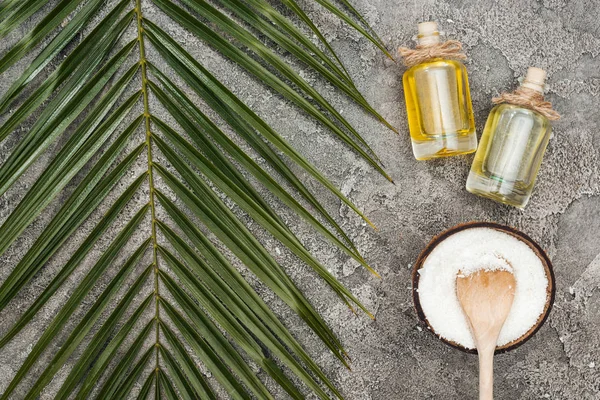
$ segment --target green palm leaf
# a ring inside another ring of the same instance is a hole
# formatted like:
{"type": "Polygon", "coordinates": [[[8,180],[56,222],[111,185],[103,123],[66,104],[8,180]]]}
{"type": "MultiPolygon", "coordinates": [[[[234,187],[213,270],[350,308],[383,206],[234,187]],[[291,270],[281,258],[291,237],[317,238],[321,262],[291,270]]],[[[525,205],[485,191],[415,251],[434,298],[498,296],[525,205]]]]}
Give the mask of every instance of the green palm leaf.
{"type": "MultiPolygon", "coordinates": [[[[0,286],[0,312],[12,308],[37,274],[53,274],[35,299],[0,331],[0,351],[9,351],[11,344],[60,291],[71,288],[7,387],[1,389],[0,398],[36,399],[61,370],[68,368],[52,395],[57,399],[82,398],[120,399],[124,398],[215,399],[224,392],[234,399],[274,399],[265,379],[278,384],[291,398],[302,399],[309,391],[322,400],[343,395],[234,265],[241,262],[256,279],[295,312],[340,362],[349,368],[349,359],[344,346],[253,230],[260,229],[312,269],[353,310],[370,311],[309,252],[269,197],[277,199],[347,256],[376,275],[343,229],[301,180],[297,171],[302,170],[370,224],[366,216],[323,174],[164,29],[149,19],[157,11],[245,70],[247,74],[328,129],[337,140],[391,182],[372,149],[356,129],[274,49],[281,48],[385,126],[394,129],[360,94],[343,64],[311,19],[294,0],[283,0],[279,9],[264,0],[179,0],[121,0],[110,6],[103,0],[62,0],[50,7],[41,0],[6,0],[0,4],[0,39],[9,38],[21,24],[33,18],[39,21],[30,32],[19,38],[0,57],[0,75],[13,70],[30,52],[38,52],[0,96],[0,142],[14,136],[15,145],[0,166],[0,196],[10,196],[20,178],[42,159],[47,165],[0,226],[0,257],[21,244],[25,233],[36,238],[9,270],[0,286]],[[35,221],[45,213],[53,213],[42,230],[31,233],[35,221]],[[43,268],[52,259],[66,259],[54,273],[43,268]],[[309,41],[301,29],[312,31],[318,42],[309,41]],[[32,126],[19,136],[14,131],[28,122],[32,126]],[[255,365],[265,372],[264,379],[254,372],[255,365]],[[285,14],[296,16],[295,24],[285,14]]],[[[381,41],[347,0],[339,7],[329,0],[316,0],[324,9],[342,19],[389,56],[381,41]]]]}

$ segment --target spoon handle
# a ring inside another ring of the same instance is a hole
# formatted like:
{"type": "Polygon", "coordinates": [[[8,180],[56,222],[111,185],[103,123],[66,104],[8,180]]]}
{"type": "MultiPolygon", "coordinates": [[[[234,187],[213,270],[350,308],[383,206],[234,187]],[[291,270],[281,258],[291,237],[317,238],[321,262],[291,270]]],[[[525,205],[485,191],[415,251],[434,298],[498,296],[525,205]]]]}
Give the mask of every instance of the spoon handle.
{"type": "Polygon", "coordinates": [[[487,348],[478,350],[479,356],[479,400],[493,400],[493,365],[495,346],[486,346],[487,348]]]}

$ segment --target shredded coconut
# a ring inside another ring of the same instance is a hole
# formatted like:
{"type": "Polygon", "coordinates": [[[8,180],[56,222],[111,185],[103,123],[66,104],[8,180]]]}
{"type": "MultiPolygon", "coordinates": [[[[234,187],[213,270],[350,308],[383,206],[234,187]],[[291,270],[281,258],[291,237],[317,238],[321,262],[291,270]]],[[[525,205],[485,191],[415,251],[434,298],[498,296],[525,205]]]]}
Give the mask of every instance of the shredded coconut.
{"type": "Polygon", "coordinates": [[[463,264],[459,271],[459,276],[463,277],[468,276],[480,270],[492,271],[499,270],[505,270],[512,273],[514,268],[500,255],[496,252],[490,252],[488,253],[482,253],[479,258],[474,257],[469,259],[465,259],[463,264]]]}
{"type": "Polygon", "coordinates": [[[490,228],[469,228],[451,235],[437,245],[427,258],[419,271],[419,301],[429,323],[438,335],[468,348],[475,348],[475,344],[466,319],[456,295],[456,280],[458,273],[467,276],[481,269],[494,270],[508,270],[514,274],[516,282],[515,296],[510,313],[500,333],[497,345],[502,346],[523,336],[534,325],[544,309],[547,296],[546,292],[548,283],[543,264],[534,251],[524,242],[506,233],[490,228]]]}

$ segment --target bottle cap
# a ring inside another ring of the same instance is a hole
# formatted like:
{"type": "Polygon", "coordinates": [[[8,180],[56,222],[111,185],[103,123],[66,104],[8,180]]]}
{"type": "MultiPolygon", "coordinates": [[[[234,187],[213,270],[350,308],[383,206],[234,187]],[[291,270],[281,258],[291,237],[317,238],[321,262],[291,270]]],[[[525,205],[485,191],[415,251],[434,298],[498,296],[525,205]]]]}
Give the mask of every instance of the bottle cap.
{"type": "Polygon", "coordinates": [[[440,42],[440,33],[438,29],[438,24],[434,21],[430,21],[428,22],[423,22],[418,24],[418,35],[417,37],[419,45],[428,45],[438,43],[440,42]]]}
{"type": "Polygon", "coordinates": [[[522,87],[526,87],[530,89],[535,90],[541,93],[544,93],[545,82],[547,75],[546,71],[542,69],[534,67],[528,67],[527,73],[523,82],[521,85],[522,87]]]}

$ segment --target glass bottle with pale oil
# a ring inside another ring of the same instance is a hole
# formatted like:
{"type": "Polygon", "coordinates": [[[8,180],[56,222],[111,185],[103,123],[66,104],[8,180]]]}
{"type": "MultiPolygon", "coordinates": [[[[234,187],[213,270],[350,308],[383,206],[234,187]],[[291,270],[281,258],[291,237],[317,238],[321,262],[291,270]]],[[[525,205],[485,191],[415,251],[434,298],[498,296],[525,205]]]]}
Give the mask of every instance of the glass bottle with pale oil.
{"type": "MultiPolygon", "coordinates": [[[[549,121],[546,117],[535,110],[512,104],[500,104],[493,108],[488,118],[466,185],[467,191],[509,205],[519,208],[524,208],[529,201],[533,188],[551,133],[551,126],[549,121]]],[[[543,94],[546,76],[546,72],[538,68],[530,67],[521,86],[543,94]]]]}
{"type": "MultiPolygon", "coordinates": [[[[413,151],[415,158],[421,160],[471,153],[477,149],[477,141],[467,73],[465,66],[460,61],[440,58],[433,58],[410,68],[403,74],[403,81],[409,126],[413,151]]],[[[436,22],[425,22],[418,25],[418,34],[417,39],[419,47],[434,46],[440,42],[440,34],[436,22]]]]}

